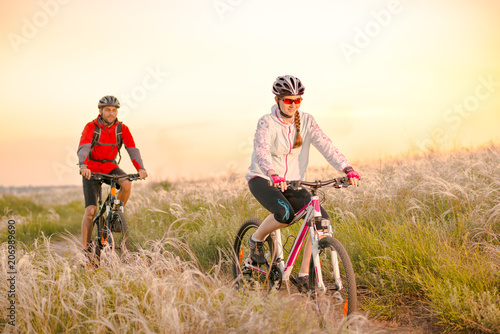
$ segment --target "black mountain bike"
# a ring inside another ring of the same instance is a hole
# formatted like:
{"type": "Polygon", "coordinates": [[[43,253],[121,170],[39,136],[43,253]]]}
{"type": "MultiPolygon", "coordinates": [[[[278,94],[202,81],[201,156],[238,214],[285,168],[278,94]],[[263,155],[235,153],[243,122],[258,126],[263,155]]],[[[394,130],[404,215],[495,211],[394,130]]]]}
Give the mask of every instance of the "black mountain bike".
{"type": "Polygon", "coordinates": [[[129,231],[126,219],[123,210],[123,203],[116,196],[118,181],[123,179],[127,179],[131,181],[139,180],[139,174],[117,175],[111,175],[99,173],[92,173],[92,179],[108,183],[110,187],[104,203],[102,203],[102,190],[98,196],[98,200],[97,213],[93,221],[93,231],[92,236],[93,244],[92,248],[98,262],[102,251],[108,245],[110,250],[116,252],[119,256],[129,249],[129,231]]]}

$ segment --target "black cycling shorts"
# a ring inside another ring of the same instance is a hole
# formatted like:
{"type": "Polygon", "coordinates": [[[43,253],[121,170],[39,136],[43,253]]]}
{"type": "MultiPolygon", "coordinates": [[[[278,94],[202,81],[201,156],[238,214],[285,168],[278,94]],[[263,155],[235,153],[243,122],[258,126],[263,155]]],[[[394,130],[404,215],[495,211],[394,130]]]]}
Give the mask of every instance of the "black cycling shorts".
{"type": "MultiPolygon", "coordinates": [[[[268,180],[261,177],[254,177],[248,181],[250,191],[260,204],[274,215],[274,217],[279,223],[290,224],[294,218],[295,213],[301,210],[311,199],[311,194],[306,189],[296,190],[292,190],[288,189],[283,192],[280,189],[270,185],[268,180]]],[[[322,218],[330,219],[323,207],[321,207],[322,218]]]]}
{"type": "MultiPolygon", "coordinates": [[[[83,186],[83,190],[85,201],[85,207],[88,207],[90,205],[97,205],[97,198],[101,191],[101,182],[109,184],[109,181],[105,180],[100,181],[92,179],[88,180],[87,178],[82,177],[83,186]]],[[[121,168],[116,168],[107,174],[114,175],[127,175],[121,168]]],[[[118,183],[117,185],[117,189],[121,189],[118,183]]]]}

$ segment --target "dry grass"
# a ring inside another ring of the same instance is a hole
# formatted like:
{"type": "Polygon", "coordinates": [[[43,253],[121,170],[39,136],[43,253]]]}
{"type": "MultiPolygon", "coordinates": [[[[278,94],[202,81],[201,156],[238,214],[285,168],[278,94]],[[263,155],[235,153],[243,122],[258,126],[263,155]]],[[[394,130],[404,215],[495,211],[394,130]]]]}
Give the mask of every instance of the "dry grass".
{"type": "MultiPolygon", "coordinates": [[[[200,270],[195,259],[188,246],[173,238],[164,238],[149,242],[136,252],[128,254],[121,260],[107,251],[103,257],[100,269],[82,268],[84,257],[79,251],[76,239],[67,239],[73,245],[69,256],[62,257],[54,253],[49,239],[43,238],[26,249],[18,249],[16,292],[17,302],[16,327],[7,329],[22,333],[49,333],[53,332],[92,333],[272,333],[282,330],[292,333],[323,333],[309,299],[298,294],[287,297],[277,293],[266,294],[258,291],[244,295],[239,292],[217,271],[209,275],[200,270]]],[[[365,333],[368,323],[365,318],[358,315],[338,325],[339,329],[328,329],[333,333],[365,333]]],[[[2,282],[6,280],[6,245],[0,249],[1,275],[2,282]]],[[[2,297],[0,305],[3,314],[7,307],[7,300],[2,297]]],[[[2,295],[6,293],[2,285],[2,295]]]]}
{"type": "MultiPolygon", "coordinates": [[[[289,297],[281,293],[240,295],[232,286],[230,280],[230,248],[239,224],[251,217],[264,218],[267,214],[250,194],[241,175],[195,182],[176,183],[134,192],[126,209],[135,251],[122,262],[112,257],[104,257],[105,266],[97,270],[79,269],[83,259],[76,246],[66,259],[53,254],[50,242],[43,238],[18,250],[18,330],[40,332],[66,331],[79,332],[167,332],[181,333],[258,332],[266,333],[281,331],[307,333],[323,332],[318,322],[311,319],[309,300],[297,295],[289,297]]],[[[493,146],[475,150],[383,161],[357,166],[362,178],[360,188],[326,191],[324,205],[331,216],[337,238],[346,246],[355,267],[364,314],[350,319],[349,331],[365,333],[377,331],[365,317],[410,322],[418,316],[440,325],[442,331],[500,333],[500,148],[493,146]],[[408,313],[416,308],[419,314],[408,313]]],[[[324,179],[339,175],[329,168],[309,170],[307,179],[324,179]]],[[[1,250],[2,281],[6,273],[6,245],[1,250]]],[[[5,312],[6,301],[0,298],[0,308],[5,312]]],[[[335,330],[347,328],[345,323],[335,330]]]]}

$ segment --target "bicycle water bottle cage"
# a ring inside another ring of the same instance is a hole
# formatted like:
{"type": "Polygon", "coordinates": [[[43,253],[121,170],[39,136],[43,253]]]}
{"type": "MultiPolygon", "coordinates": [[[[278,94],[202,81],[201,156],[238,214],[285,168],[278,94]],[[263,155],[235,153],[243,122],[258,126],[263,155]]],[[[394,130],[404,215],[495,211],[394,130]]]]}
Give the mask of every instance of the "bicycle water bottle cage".
{"type": "Polygon", "coordinates": [[[290,253],[291,250],[291,246],[292,248],[294,242],[295,242],[296,237],[293,235],[289,235],[285,241],[284,246],[283,244],[283,249],[289,253],[290,253]],[[290,239],[292,239],[292,243],[291,244],[290,249],[288,249],[286,248],[288,243],[290,239]]]}

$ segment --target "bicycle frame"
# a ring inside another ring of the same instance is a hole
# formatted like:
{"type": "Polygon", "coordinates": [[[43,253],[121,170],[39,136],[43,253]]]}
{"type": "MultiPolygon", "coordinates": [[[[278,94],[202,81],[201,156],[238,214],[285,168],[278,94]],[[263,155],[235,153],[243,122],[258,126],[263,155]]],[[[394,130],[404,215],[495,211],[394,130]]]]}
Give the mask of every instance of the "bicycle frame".
{"type": "MultiPolygon", "coordinates": [[[[279,269],[282,275],[282,280],[288,281],[298,256],[307,238],[308,231],[312,244],[312,252],[315,268],[320,267],[318,243],[321,235],[333,235],[331,224],[327,225],[327,232],[320,232],[316,230],[315,222],[319,220],[323,221],[320,209],[319,196],[312,196],[311,201],[298,212],[290,225],[295,223],[304,217],[304,220],[298,233],[289,255],[286,261],[284,260],[283,247],[280,229],[273,232],[276,246],[276,261],[279,269]]],[[[339,287],[342,287],[337,259],[333,256],[333,265],[335,269],[335,280],[339,287]]],[[[317,283],[319,289],[325,289],[322,277],[321,270],[316,270],[317,283]]],[[[262,269],[247,262],[246,266],[251,269],[267,275],[268,271],[262,269]]]]}
{"type": "Polygon", "coordinates": [[[112,214],[115,211],[119,210],[123,211],[123,203],[117,197],[117,190],[116,186],[118,181],[112,178],[109,191],[103,206],[102,201],[102,189],[99,194],[98,199],[98,214],[94,218],[93,223],[98,229],[97,234],[102,248],[107,244],[108,236],[108,230],[110,230],[110,225],[112,214]],[[99,228],[98,221],[100,217],[104,218],[105,223],[102,229],[99,228]],[[120,205],[119,209],[115,206],[120,205]]]}
{"type": "MultiPolygon", "coordinates": [[[[309,236],[311,240],[312,254],[316,274],[317,288],[321,290],[326,290],[321,271],[317,269],[321,267],[319,255],[319,241],[323,235],[333,237],[333,230],[330,221],[322,218],[319,198],[316,194],[316,190],[314,189],[309,203],[304,206],[300,211],[296,213],[291,225],[303,218],[303,222],[298,233],[290,252],[285,263],[282,240],[280,228],[270,235],[273,237],[276,248],[276,262],[282,276],[281,277],[283,281],[288,281],[298,256],[307,238],[307,232],[309,232],[309,236]],[[326,232],[317,230],[315,222],[321,222],[323,227],[328,231],[326,232]],[[329,224],[322,224],[326,221],[329,224]]],[[[343,286],[340,276],[340,272],[338,258],[335,250],[331,260],[334,273],[334,278],[338,288],[342,290],[343,286]]],[[[245,262],[245,266],[250,269],[257,271],[268,276],[270,272],[253,265],[248,258],[245,262]]],[[[336,187],[342,187],[342,185],[336,187]]]]}

